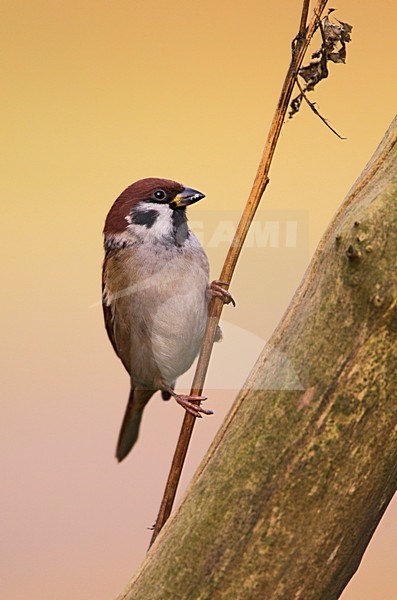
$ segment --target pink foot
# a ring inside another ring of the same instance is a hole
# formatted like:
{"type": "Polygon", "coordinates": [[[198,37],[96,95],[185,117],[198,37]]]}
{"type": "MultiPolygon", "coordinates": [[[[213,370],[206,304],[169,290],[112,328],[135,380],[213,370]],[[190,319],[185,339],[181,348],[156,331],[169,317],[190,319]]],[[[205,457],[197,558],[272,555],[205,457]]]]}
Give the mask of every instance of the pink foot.
{"type": "Polygon", "coordinates": [[[228,286],[228,284],[219,280],[213,280],[209,286],[209,290],[211,297],[220,297],[223,301],[225,305],[231,303],[235,306],[237,306],[232,296],[228,290],[223,288],[222,285],[228,286]]]}
{"type": "Polygon", "coordinates": [[[208,415],[214,414],[212,410],[205,409],[200,406],[199,402],[205,401],[208,397],[200,396],[192,396],[175,394],[174,397],[177,403],[181,405],[184,409],[195,417],[202,418],[202,413],[208,415]]]}

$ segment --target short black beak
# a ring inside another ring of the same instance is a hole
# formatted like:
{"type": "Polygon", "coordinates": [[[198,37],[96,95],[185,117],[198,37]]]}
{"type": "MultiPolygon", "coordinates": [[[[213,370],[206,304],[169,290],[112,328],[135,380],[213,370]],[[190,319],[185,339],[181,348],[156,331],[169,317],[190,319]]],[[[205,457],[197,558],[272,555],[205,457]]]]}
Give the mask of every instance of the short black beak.
{"type": "Polygon", "coordinates": [[[174,199],[169,203],[170,208],[174,209],[188,206],[204,198],[205,195],[198,191],[191,188],[185,188],[182,192],[176,195],[174,199]]]}

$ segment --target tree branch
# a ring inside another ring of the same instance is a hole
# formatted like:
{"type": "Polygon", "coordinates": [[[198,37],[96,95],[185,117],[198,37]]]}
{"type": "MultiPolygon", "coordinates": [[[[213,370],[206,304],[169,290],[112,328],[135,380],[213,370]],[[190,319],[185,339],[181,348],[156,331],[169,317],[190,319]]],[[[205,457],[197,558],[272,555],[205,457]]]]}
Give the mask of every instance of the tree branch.
{"type": "Polygon", "coordinates": [[[197,472],[182,503],[166,525],[140,569],[118,600],[198,598],[251,600],[257,598],[308,600],[337,600],[359,564],[364,551],[395,490],[397,475],[397,456],[395,400],[397,393],[397,277],[395,267],[397,259],[397,117],[374,155],[348,195],[322,239],[306,275],[282,321],[259,358],[247,382],[197,472]]]}

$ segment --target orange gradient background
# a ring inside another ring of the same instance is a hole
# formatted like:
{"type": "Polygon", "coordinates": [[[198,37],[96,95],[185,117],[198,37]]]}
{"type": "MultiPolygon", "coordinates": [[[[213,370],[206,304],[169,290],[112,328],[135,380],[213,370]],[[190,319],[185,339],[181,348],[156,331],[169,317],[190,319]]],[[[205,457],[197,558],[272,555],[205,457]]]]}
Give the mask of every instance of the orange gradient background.
{"type": "MultiPolygon", "coordinates": [[[[2,506],[1,597],[7,599],[108,600],[117,596],[144,557],[159,504],[183,414],[177,404],[154,397],[146,410],[139,443],[126,461],[119,466],[112,455],[128,391],[128,379],[105,336],[100,305],[101,233],[105,215],[115,197],[134,180],[151,175],[173,178],[207,193],[202,206],[217,221],[225,211],[240,211],[247,197],[290,57],[290,43],[298,28],[301,2],[289,0],[279,2],[244,0],[225,2],[102,0],[4,0],[1,23],[3,45],[2,108],[4,141],[2,187],[2,346],[3,398],[1,420],[2,506]]],[[[238,308],[226,307],[223,317],[225,340],[216,348],[212,371],[224,368],[224,389],[209,390],[209,404],[217,414],[197,423],[181,486],[182,493],[245,378],[243,372],[228,386],[228,374],[236,371],[241,356],[254,350],[251,364],[282,315],[328,222],[382,137],[396,111],[396,7],[390,0],[367,2],[337,0],[338,17],[354,25],[347,65],[330,65],[331,77],[320,85],[314,97],[324,115],[348,140],[337,140],[306,107],[283,129],[264,202],[268,211],[302,211],[308,224],[306,257],[289,270],[281,254],[264,251],[262,261],[252,261],[244,250],[232,287],[238,308]]],[[[397,584],[393,556],[397,514],[395,505],[388,508],[357,573],[342,596],[344,600],[393,600],[397,584]]],[[[226,247],[208,248],[213,278],[218,275],[226,247]]]]}

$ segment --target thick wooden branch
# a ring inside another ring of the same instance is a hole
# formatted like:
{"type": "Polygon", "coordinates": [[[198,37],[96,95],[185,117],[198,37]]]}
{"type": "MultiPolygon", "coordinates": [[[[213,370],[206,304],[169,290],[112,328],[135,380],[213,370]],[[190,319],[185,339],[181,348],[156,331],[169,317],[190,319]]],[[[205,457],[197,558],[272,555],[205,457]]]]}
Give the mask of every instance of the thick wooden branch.
{"type": "Polygon", "coordinates": [[[194,479],[183,502],[161,532],[141,569],[118,600],[162,600],[180,598],[209,599],[336,600],[357,568],[366,547],[396,487],[396,446],[397,338],[397,122],[396,118],[367,167],[354,185],[320,243],[305,278],[282,321],[258,361],[194,479]]]}

